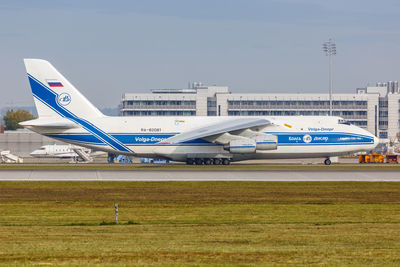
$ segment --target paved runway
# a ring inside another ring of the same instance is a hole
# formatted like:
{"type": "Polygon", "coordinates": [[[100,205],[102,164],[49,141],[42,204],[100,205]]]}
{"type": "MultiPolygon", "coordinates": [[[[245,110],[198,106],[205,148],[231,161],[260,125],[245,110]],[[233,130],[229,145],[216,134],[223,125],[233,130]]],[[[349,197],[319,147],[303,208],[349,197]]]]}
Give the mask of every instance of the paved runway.
{"type": "Polygon", "coordinates": [[[99,170],[60,170],[56,171],[42,170],[0,170],[0,181],[385,181],[400,182],[400,172],[396,171],[170,171],[166,170],[162,171],[143,171],[119,170],[115,171],[99,170]]]}

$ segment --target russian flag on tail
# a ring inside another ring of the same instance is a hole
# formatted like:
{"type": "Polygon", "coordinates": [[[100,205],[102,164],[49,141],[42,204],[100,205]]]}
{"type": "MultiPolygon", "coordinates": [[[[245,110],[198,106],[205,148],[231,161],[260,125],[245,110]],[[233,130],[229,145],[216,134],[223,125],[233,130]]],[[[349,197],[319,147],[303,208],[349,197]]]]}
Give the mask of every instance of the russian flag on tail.
{"type": "Polygon", "coordinates": [[[63,87],[63,84],[60,82],[48,82],[48,85],[51,87],[63,87]]]}

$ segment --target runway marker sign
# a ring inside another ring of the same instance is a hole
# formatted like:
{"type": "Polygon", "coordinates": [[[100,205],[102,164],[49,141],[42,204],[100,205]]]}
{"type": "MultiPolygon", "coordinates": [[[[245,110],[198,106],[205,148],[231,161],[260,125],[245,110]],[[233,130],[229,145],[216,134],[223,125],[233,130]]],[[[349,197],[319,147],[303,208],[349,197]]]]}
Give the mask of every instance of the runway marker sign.
{"type": "Polygon", "coordinates": [[[116,224],[118,224],[118,205],[116,202],[114,206],[115,210],[116,224]]]}

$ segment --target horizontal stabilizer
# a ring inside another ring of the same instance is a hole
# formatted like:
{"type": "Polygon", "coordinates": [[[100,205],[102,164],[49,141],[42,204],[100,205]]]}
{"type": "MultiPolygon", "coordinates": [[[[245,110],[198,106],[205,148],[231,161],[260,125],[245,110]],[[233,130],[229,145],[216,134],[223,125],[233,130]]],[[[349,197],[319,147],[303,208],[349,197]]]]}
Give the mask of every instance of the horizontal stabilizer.
{"type": "Polygon", "coordinates": [[[50,128],[65,129],[76,128],[80,126],[69,120],[64,118],[48,119],[44,119],[38,118],[40,119],[36,119],[28,121],[20,122],[19,125],[25,127],[43,127],[50,128]]]}

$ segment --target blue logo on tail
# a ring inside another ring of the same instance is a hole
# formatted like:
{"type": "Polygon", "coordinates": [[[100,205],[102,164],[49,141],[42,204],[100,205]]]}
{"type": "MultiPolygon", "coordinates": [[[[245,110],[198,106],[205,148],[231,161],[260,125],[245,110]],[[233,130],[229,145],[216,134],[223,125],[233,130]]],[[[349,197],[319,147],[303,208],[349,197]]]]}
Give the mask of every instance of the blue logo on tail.
{"type": "Polygon", "coordinates": [[[61,93],[58,97],[58,104],[62,105],[63,106],[68,106],[66,105],[70,104],[71,100],[71,96],[67,93],[61,93]]]}

